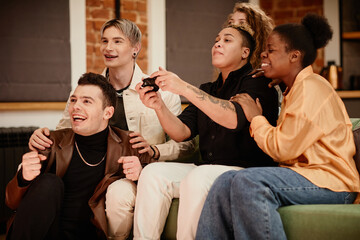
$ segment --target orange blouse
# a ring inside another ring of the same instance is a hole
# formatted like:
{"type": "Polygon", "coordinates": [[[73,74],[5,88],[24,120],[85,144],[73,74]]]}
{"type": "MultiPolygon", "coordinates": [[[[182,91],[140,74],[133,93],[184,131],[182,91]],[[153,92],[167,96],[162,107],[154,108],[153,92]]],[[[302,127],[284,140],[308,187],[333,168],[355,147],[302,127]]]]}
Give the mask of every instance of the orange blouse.
{"type": "Polygon", "coordinates": [[[290,168],[303,176],[319,187],[327,188],[333,191],[360,192],[360,180],[353,157],[355,153],[355,147],[352,130],[352,126],[344,105],[341,99],[326,79],[317,74],[313,73],[312,67],[308,66],[298,74],[291,89],[283,99],[281,111],[276,127],[271,126],[263,116],[257,116],[253,118],[250,127],[250,132],[261,149],[279,163],[280,166],[290,168]]]}

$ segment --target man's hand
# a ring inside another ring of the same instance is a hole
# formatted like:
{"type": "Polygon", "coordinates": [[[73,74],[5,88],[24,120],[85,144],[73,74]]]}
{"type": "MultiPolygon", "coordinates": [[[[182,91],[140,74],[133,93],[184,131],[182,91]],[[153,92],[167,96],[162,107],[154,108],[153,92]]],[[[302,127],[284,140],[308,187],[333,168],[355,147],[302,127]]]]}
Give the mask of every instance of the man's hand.
{"type": "Polygon", "coordinates": [[[142,167],[139,158],[136,156],[125,156],[120,158],[117,163],[122,163],[123,165],[123,171],[126,176],[126,178],[131,180],[134,181],[138,180],[142,167]]]}
{"type": "Polygon", "coordinates": [[[141,82],[137,84],[135,88],[139,95],[140,99],[143,103],[146,106],[153,109],[161,109],[161,107],[165,105],[163,101],[159,92],[149,91],[153,89],[154,88],[150,86],[142,87],[141,88],[142,82],[141,82]]]}
{"type": "Polygon", "coordinates": [[[132,132],[128,135],[131,137],[130,142],[132,144],[132,148],[138,149],[138,151],[140,154],[148,152],[149,155],[152,156],[153,156],[154,152],[153,151],[150,147],[149,143],[144,139],[140,133],[136,132],[132,132]]]}
{"type": "Polygon", "coordinates": [[[30,150],[35,151],[38,149],[41,150],[45,150],[45,148],[49,148],[53,142],[46,136],[49,136],[50,134],[50,130],[47,128],[40,128],[36,130],[35,130],[31,137],[30,137],[28,145],[30,150]]]}
{"type": "Polygon", "coordinates": [[[22,158],[22,171],[23,179],[28,180],[26,181],[31,181],[37,177],[40,173],[41,167],[41,161],[47,160],[46,159],[46,157],[44,155],[40,154],[39,155],[37,151],[30,151],[32,152],[25,153],[22,158]]]}
{"type": "Polygon", "coordinates": [[[258,98],[256,100],[256,104],[255,102],[251,96],[250,96],[246,93],[241,93],[243,94],[238,94],[235,96],[231,97],[230,101],[234,101],[240,104],[248,121],[251,122],[254,117],[260,115],[262,115],[262,108],[260,102],[258,98]]]}

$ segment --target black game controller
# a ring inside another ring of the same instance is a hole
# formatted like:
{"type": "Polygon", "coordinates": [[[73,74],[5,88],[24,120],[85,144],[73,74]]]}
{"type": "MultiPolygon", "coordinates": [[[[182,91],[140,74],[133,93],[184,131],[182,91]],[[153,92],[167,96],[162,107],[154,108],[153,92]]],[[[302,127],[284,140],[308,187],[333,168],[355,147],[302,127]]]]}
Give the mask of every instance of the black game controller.
{"type": "Polygon", "coordinates": [[[151,77],[143,79],[143,84],[140,86],[144,87],[149,86],[153,87],[153,89],[148,91],[149,92],[153,91],[155,92],[159,90],[159,89],[158,85],[156,85],[155,81],[157,77],[158,76],[154,76],[156,77],[150,78],[151,77]]]}

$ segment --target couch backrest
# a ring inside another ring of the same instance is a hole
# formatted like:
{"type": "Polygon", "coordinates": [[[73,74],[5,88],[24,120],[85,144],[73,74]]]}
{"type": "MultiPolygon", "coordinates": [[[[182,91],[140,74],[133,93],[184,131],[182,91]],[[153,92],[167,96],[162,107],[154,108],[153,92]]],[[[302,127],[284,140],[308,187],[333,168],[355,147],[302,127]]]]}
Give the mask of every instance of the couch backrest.
{"type": "Polygon", "coordinates": [[[356,148],[356,152],[354,158],[356,165],[357,169],[360,175],[360,128],[356,128],[358,129],[353,130],[355,144],[356,148]]]}

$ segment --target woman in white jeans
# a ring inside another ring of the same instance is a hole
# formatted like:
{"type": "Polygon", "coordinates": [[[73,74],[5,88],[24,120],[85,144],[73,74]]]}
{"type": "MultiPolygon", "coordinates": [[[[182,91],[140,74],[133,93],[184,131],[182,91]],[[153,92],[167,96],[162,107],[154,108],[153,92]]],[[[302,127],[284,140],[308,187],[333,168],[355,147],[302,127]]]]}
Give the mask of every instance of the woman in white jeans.
{"type": "Polygon", "coordinates": [[[164,91],[168,91],[185,97],[192,103],[177,117],[172,114],[165,105],[157,92],[149,92],[153,87],[141,87],[141,83],[136,86],[141,99],[146,106],[154,109],[163,128],[170,137],[177,141],[183,141],[199,134],[199,144],[202,160],[193,164],[175,163],[155,163],[144,168],[138,182],[134,221],[134,239],[160,239],[172,199],[180,198],[178,221],[177,239],[191,239],[195,238],[197,223],[207,194],[212,184],[219,175],[230,170],[238,170],[244,167],[273,165],[273,161],[260,150],[250,136],[248,129],[249,127],[240,105],[227,100],[238,93],[245,92],[249,93],[254,99],[258,99],[262,102],[265,116],[275,125],[278,109],[278,100],[276,90],[267,86],[270,80],[263,77],[254,79],[249,74],[252,70],[249,60],[255,45],[253,37],[253,32],[247,23],[239,26],[232,25],[221,30],[217,36],[212,51],[212,62],[214,67],[220,69],[221,73],[216,81],[203,84],[199,89],[182,80],[176,75],[161,68],[150,76],[157,77],[156,84],[164,91]]]}

